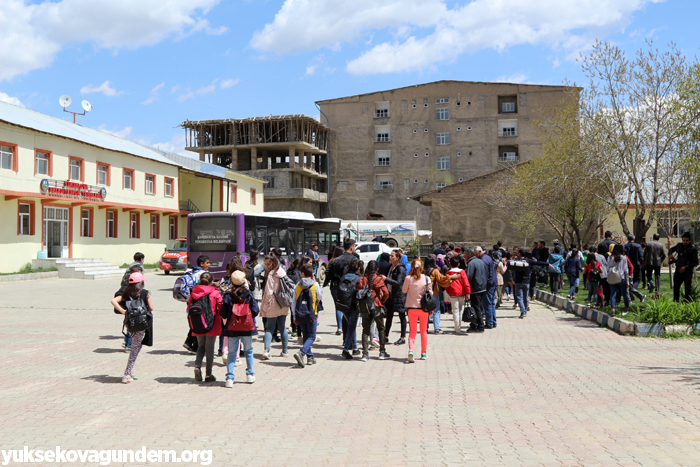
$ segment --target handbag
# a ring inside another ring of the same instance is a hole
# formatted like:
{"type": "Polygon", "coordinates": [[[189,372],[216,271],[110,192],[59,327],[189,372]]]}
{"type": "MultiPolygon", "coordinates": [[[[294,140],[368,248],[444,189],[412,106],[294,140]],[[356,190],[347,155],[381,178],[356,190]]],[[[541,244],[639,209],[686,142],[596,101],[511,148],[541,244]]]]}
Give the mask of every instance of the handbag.
{"type": "Polygon", "coordinates": [[[473,320],[475,315],[473,308],[470,306],[465,306],[463,310],[462,319],[463,322],[469,322],[473,320]]]}
{"type": "Polygon", "coordinates": [[[437,299],[432,295],[432,291],[430,289],[427,276],[424,276],[426,284],[426,290],[424,294],[421,298],[421,309],[426,312],[431,313],[438,308],[439,304],[437,299]]]}

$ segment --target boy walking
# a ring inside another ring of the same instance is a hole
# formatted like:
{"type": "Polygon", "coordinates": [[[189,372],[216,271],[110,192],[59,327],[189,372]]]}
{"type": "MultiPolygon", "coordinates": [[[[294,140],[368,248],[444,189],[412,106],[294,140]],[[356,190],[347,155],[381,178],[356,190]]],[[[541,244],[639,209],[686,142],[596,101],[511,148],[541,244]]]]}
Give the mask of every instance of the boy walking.
{"type": "Polygon", "coordinates": [[[322,291],[313,274],[313,268],[311,264],[307,263],[300,267],[302,279],[296,286],[296,306],[292,308],[293,322],[299,326],[303,342],[303,347],[293,355],[299,367],[303,368],[307,365],[315,364],[315,360],[311,348],[316,338],[316,333],[318,313],[322,307],[321,303],[322,297],[322,291]],[[304,361],[304,356],[306,356],[306,364],[304,361]]]}

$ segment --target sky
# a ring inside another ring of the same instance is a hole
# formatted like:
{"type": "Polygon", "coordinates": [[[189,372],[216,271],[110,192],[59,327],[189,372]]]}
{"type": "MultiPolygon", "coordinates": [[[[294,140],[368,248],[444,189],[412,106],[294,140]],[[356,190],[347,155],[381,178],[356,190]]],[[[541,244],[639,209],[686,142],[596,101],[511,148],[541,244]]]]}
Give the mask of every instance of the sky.
{"type": "Polygon", "coordinates": [[[442,80],[495,81],[557,85],[565,81],[586,84],[576,59],[597,40],[614,42],[631,56],[651,38],[661,50],[672,41],[691,60],[699,52],[700,40],[696,19],[700,14],[700,1],[692,0],[381,0],[51,0],[0,0],[0,23],[5,25],[0,36],[0,100],[71,121],[73,115],[63,112],[58,102],[60,95],[69,95],[73,102],[67,110],[80,111],[82,100],[88,100],[94,109],[85,116],[78,116],[78,123],[145,144],[192,156],[184,148],[182,121],[292,114],[319,116],[316,101],[442,80]]]}

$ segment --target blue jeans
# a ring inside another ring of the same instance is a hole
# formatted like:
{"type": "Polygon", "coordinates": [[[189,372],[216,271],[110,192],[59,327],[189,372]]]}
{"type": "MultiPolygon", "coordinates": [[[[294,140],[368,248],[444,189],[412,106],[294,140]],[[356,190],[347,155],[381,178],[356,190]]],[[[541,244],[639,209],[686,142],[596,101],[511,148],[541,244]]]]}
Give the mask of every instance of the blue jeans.
{"type": "Polygon", "coordinates": [[[611,297],[610,305],[613,310],[616,306],[617,300],[619,296],[623,297],[626,309],[629,307],[629,297],[627,293],[627,282],[623,280],[620,284],[610,284],[611,297]]]}
{"type": "Polygon", "coordinates": [[[283,351],[287,353],[288,347],[288,332],[286,326],[286,321],[287,315],[283,315],[275,318],[268,318],[265,327],[264,347],[266,352],[269,352],[272,339],[272,335],[276,326],[280,332],[282,340],[283,351]]]}
{"type": "Polygon", "coordinates": [[[131,347],[133,339],[132,340],[132,335],[127,331],[125,336],[124,337],[124,341],[126,345],[126,347],[131,347]]]}
{"type": "Polygon", "coordinates": [[[344,345],[344,351],[349,352],[355,348],[357,348],[356,339],[356,330],[359,317],[359,312],[356,310],[344,313],[344,316],[347,321],[347,333],[344,345]]]}
{"type": "Polygon", "coordinates": [[[593,298],[593,304],[597,303],[597,294],[599,286],[599,282],[588,281],[586,285],[587,286],[588,294],[587,302],[591,304],[591,298],[593,298]]]}
{"type": "Polygon", "coordinates": [[[246,361],[247,366],[246,371],[246,375],[254,375],[253,365],[254,359],[252,341],[252,336],[240,336],[236,337],[228,337],[228,355],[226,379],[234,379],[234,371],[239,343],[243,346],[243,351],[246,361]]]}
{"type": "Polygon", "coordinates": [[[484,312],[485,322],[485,326],[490,327],[497,327],[496,318],[495,297],[497,286],[487,287],[483,300],[484,304],[483,306],[484,312]]]}
{"type": "Polygon", "coordinates": [[[440,307],[438,307],[432,314],[434,329],[436,330],[440,329],[440,318],[441,320],[440,313],[440,307]]]}
{"type": "MultiPolygon", "coordinates": [[[[337,305],[336,308],[336,315],[337,329],[340,330],[342,326],[342,320],[343,316],[341,311],[337,309],[337,305]]],[[[331,286],[330,289],[331,295],[333,299],[334,304],[334,306],[337,301],[337,297],[338,287],[336,286],[331,286]]]]}
{"type": "Polygon", "coordinates": [[[311,348],[316,338],[317,319],[314,319],[310,322],[300,322],[299,326],[301,333],[302,338],[304,342],[303,346],[300,351],[301,355],[305,355],[310,358],[314,358],[311,348]]]}
{"type": "Polygon", "coordinates": [[[578,284],[579,279],[578,275],[574,274],[571,274],[567,273],[567,276],[570,286],[569,296],[574,296],[575,294],[575,289],[578,284]]]}
{"type": "Polygon", "coordinates": [[[528,302],[530,283],[515,283],[515,287],[514,292],[516,302],[520,309],[521,314],[526,315],[527,313],[527,309],[529,305],[529,300],[528,302]]]}

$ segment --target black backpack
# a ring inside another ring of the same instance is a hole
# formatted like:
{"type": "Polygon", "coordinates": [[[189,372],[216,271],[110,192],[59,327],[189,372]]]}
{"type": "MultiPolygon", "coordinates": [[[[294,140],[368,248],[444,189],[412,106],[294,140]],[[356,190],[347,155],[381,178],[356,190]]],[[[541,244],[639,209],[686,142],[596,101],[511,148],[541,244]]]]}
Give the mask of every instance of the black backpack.
{"type": "Polygon", "coordinates": [[[295,315],[296,321],[300,323],[311,323],[316,317],[313,306],[313,298],[310,289],[302,289],[302,290],[296,302],[295,315]]]}
{"type": "Polygon", "coordinates": [[[132,300],[124,300],[126,312],[124,323],[127,329],[131,333],[144,331],[152,326],[153,319],[153,315],[148,309],[144,295],[146,295],[145,290],[138,299],[132,300]]]}
{"type": "Polygon", "coordinates": [[[214,326],[214,315],[211,306],[210,295],[205,295],[193,301],[188,309],[188,320],[190,328],[194,334],[205,334],[211,331],[214,326]]]}
{"type": "Polygon", "coordinates": [[[254,268],[251,266],[247,266],[245,267],[247,274],[247,280],[249,283],[249,288],[250,292],[251,292],[255,291],[256,284],[256,280],[254,276],[254,268]]]}
{"type": "Polygon", "coordinates": [[[345,275],[340,281],[336,298],[336,308],[342,312],[349,312],[355,308],[357,285],[360,277],[350,278],[345,275]]]}
{"type": "Polygon", "coordinates": [[[375,301],[373,292],[371,288],[373,284],[374,280],[374,274],[371,279],[367,279],[366,286],[356,292],[356,299],[358,307],[360,313],[365,314],[372,318],[375,316],[376,312],[375,301]]]}

